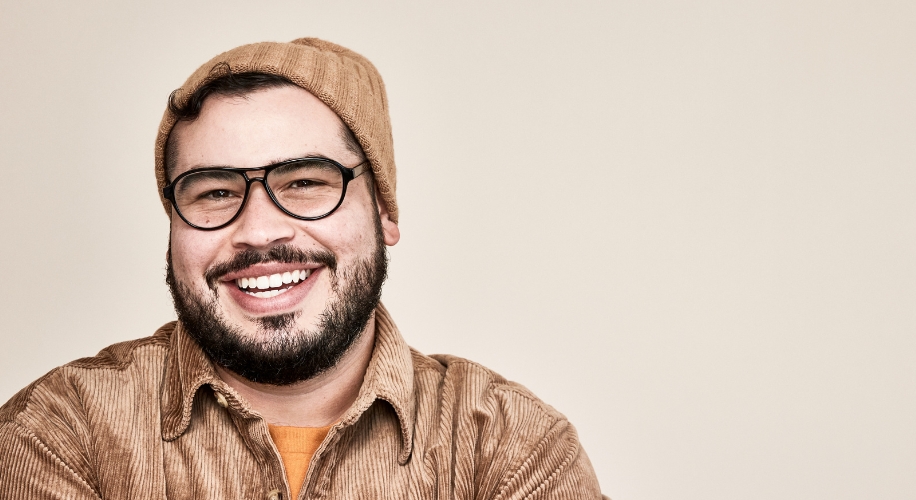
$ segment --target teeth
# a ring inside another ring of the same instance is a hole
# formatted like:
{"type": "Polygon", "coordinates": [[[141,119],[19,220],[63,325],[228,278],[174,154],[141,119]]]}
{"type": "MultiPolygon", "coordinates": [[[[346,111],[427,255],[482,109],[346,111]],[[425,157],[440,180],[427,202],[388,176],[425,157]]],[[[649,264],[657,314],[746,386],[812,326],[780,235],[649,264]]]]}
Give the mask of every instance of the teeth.
{"type": "Polygon", "coordinates": [[[279,273],[267,276],[251,277],[239,278],[235,280],[237,285],[241,289],[252,289],[265,290],[261,292],[248,292],[252,295],[264,298],[275,296],[287,290],[292,287],[281,289],[278,288],[286,284],[297,283],[304,280],[311,274],[311,270],[297,270],[289,272],[279,273]]]}
{"type": "Polygon", "coordinates": [[[286,292],[293,287],[287,287],[287,288],[256,292],[246,292],[249,294],[259,298],[271,298],[286,292]]]}

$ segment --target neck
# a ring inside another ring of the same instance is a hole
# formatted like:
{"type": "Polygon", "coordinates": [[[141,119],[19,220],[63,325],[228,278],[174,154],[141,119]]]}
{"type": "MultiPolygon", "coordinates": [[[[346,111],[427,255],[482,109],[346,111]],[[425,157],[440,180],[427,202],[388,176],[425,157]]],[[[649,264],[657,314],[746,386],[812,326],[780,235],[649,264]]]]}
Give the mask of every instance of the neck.
{"type": "Polygon", "coordinates": [[[375,338],[375,318],[373,314],[361,335],[333,368],[311,379],[286,386],[277,386],[255,383],[219,366],[215,367],[219,376],[240,395],[271,425],[302,427],[324,427],[337,422],[356,400],[372,354],[375,338]]]}

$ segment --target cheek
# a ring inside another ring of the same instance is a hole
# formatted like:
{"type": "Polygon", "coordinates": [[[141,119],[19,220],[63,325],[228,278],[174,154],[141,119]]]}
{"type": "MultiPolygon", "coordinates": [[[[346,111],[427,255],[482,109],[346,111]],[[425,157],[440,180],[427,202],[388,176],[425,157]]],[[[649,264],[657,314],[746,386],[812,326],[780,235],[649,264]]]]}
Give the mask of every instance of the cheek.
{"type": "Polygon", "coordinates": [[[374,227],[370,224],[362,224],[361,221],[351,220],[345,221],[339,220],[339,224],[323,226],[320,230],[313,230],[309,232],[310,236],[323,247],[332,251],[342,264],[347,264],[364,259],[369,255],[374,247],[375,236],[374,227]]]}
{"type": "Polygon", "coordinates": [[[309,233],[325,247],[334,251],[340,259],[351,261],[364,259],[371,255],[376,245],[376,232],[374,207],[368,194],[362,188],[348,192],[343,204],[331,217],[314,225],[309,233]]]}
{"type": "Polygon", "coordinates": [[[203,279],[203,274],[212,261],[218,247],[217,243],[210,233],[193,229],[179,221],[184,227],[175,224],[173,218],[170,240],[170,248],[173,271],[177,278],[186,282],[191,282],[203,279]]]}

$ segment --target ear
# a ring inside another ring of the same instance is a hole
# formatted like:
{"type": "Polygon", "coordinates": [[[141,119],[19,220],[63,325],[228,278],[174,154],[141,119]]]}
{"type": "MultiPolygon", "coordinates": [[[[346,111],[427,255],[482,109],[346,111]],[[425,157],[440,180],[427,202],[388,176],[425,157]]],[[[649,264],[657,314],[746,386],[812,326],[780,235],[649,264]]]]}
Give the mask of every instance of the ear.
{"type": "Polygon", "coordinates": [[[376,187],[376,196],[375,196],[385,244],[388,246],[393,246],[400,240],[400,232],[396,223],[390,220],[388,209],[382,198],[381,194],[376,187]]]}

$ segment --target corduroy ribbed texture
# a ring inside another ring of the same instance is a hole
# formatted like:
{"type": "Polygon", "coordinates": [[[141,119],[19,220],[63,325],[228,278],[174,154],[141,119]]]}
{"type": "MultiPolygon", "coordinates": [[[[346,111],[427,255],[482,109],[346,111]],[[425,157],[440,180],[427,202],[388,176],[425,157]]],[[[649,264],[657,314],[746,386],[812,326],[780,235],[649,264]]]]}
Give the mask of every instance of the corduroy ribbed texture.
{"type": "MultiPolygon", "coordinates": [[[[13,397],[0,410],[0,499],[264,499],[277,488],[286,500],[291,498],[280,457],[264,420],[216,375],[210,362],[181,326],[171,323],[149,338],[113,345],[95,357],[82,359],[54,370],[13,397]],[[226,408],[218,404],[217,392],[225,398],[226,408]]],[[[571,424],[560,414],[521,387],[472,362],[451,356],[425,356],[407,347],[384,308],[379,306],[376,316],[376,340],[372,358],[356,402],[331,429],[313,457],[298,498],[427,499],[602,499],[595,475],[571,424]]]]}
{"type": "MultiPolygon", "coordinates": [[[[396,169],[394,159],[393,141],[386,93],[382,78],[372,63],[362,56],[344,47],[316,38],[301,38],[288,43],[264,42],[241,46],[221,54],[199,67],[175,93],[176,104],[183,105],[203,85],[224,74],[219,70],[227,65],[232,73],[259,72],[282,76],[316,96],[336,113],[355,135],[371,165],[379,191],[393,222],[398,222],[399,212],[396,200],[396,169]]],[[[165,146],[177,118],[167,107],[160,124],[155,144],[155,172],[160,198],[167,214],[171,217],[171,204],[162,195],[162,188],[168,183],[165,168],[165,146]]]]}

